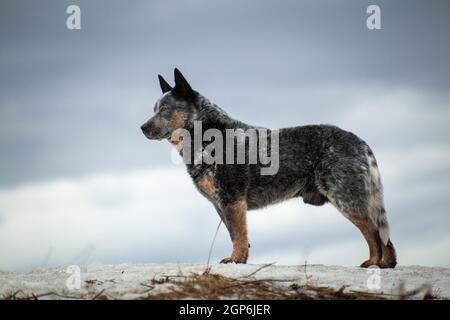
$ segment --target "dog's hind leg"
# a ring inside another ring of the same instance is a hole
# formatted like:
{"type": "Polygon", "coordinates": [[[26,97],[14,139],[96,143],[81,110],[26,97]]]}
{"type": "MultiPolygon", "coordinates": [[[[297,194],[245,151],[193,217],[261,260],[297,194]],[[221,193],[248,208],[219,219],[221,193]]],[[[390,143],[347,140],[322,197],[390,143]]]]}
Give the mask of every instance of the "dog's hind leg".
{"type": "Polygon", "coordinates": [[[329,158],[326,158],[316,172],[316,184],[319,191],[346,217],[360,230],[368,244],[370,257],[360,265],[365,268],[371,265],[376,265],[382,268],[393,268],[396,264],[396,257],[395,250],[390,240],[389,231],[389,225],[383,203],[383,190],[378,169],[375,158],[367,145],[358,146],[352,148],[344,148],[335,154],[331,154],[329,158]]]}
{"type": "Polygon", "coordinates": [[[378,266],[381,268],[391,268],[395,266],[395,251],[393,251],[393,247],[389,240],[389,235],[388,226],[383,224],[383,217],[379,215],[375,216],[372,212],[372,208],[367,205],[367,197],[360,197],[360,202],[351,196],[351,190],[350,192],[350,198],[342,193],[328,193],[328,198],[331,203],[348,219],[359,229],[368,244],[369,250],[369,259],[365,261],[361,264],[361,267],[368,267],[372,265],[378,266]]]}
{"type": "Polygon", "coordinates": [[[380,177],[376,160],[372,152],[368,150],[367,158],[369,170],[369,182],[368,209],[370,218],[377,226],[382,246],[382,260],[379,266],[383,268],[394,268],[397,263],[396,252],[390,238],[390,234],[389,225],[383,201],[383,188],[380,177]]]}
{"type": "Polygon", "coordinates": [[[368,267],[374,265],[381,266],[382,252],[382,242],[380,238],[377,226],[373,222],[370,218],[361,216],[359,213],[355,214],[351,214],[343,213],[360,231],[364,237],[368,245],[369,249],[369,259],[365,261],[361,264],[361,267],[368,267]]]}
{"type": "Polygon", "coordinates": [[[365,261],[361,264],[361,267],[368,267],[375,264],[381,268],[394,268],[396,265],[396,253],[393,245],[389,238],[389,231],[385,214],[378,209],[379,213],[372,213],[373,207],[359,209],[353,208],[351,209],[341,201],[337,201],[333,198],[329,198],[331,203],[348,219],[358,228],[364,237],[369,247],[369,259],[365,261]]]}
{"type": "Polygon", "coordinates": [[[246,221],[247,205],[246,201],[242,198],[237,201],[228,205],[222,210],[220,214],[229,232],[233,245],[232,253],[230,257],[222,259],[220,263],[246,263],[248,258],[249,251],[249,247],[246,221]]]}

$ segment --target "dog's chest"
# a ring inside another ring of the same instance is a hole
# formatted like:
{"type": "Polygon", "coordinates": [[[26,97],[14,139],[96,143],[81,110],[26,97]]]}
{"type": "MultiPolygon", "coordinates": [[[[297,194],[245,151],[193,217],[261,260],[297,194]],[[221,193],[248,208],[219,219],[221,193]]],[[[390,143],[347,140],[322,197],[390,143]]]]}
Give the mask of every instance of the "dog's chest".
{"type": "Polygon", "coordinates": [[[201,165],[199,166],[194,166],[190,168],[189,173],[193,179],[194,183],[199,191],[206,197],[211,201],[216,202],[219,198],[219,192],[218,183],[216,177],[216,173],[215,166],[208,166],[206,167],[201,165]]]}

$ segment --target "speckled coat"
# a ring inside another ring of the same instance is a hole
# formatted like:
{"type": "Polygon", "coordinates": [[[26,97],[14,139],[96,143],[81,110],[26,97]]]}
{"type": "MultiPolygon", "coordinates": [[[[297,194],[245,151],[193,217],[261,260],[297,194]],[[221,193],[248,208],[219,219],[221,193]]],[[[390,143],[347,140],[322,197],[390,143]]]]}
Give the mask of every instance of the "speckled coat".
{"type": "MultiPolygon", "coordinates": [[[[261,164],[220,164],[192,163],[197,152],[202,152],[209,142],[203,141],[201,150],[195,148],[191,140],[191,163],[186,164],[188,172],[200,192],[213,204],[229,232],[233,245],[233,250],[231,256],[222,260],[223,263],[233,262],[242,263],[247,262],[249,249],[246,221],[246,211],[260,208],[292,198],[302,198],[304,203],[319,206],[329,202],[334,206],[360,230],[369,245],[369,259],[361,264],[362,268],[374,265],[381,267],[394,267],[396,263],[396,254],[389,235],[389,228],[383,201],[383,192],[379,171],[375,157],[368,145],[361,139],[352,133],[330,125],[308,125],[279,129],[279,167],[277,173],[272,175],[260,175],[261,164]]],[[[203,132],[212,128],[219,130],[225,136],[225,129],[263,129],[234,119],[198,92],[193,90],[181,73],[175,68],[175,87],[172,87],[159,75],[160,84],[163,94],[154,107],[155,115],[141,127],[146,137],[153,140],[167,139],[177,147],[182,155],[184,141],[174,138],[173,132],[181,128],[194,135],[194,121],[201,121],[203,132]]],[[[268,148],[270,153],[270,129],[268,148]]]]}

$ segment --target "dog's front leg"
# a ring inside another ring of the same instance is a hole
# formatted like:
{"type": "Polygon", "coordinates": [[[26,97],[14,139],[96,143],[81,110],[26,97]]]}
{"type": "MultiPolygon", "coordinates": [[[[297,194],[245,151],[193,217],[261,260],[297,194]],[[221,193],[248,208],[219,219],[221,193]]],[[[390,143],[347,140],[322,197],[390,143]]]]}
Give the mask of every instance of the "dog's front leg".
{"type": "Polygon", "coordinates": [[[220,263],[246,263],[248,258],[249,249],[246,219],[247,207],[246,201],[243,199],[239,200],[226,206],[222,212],[221,216],[226,225],[233,243],[233,248],[231,256],[227,258],[222,259],[220,263]]]}

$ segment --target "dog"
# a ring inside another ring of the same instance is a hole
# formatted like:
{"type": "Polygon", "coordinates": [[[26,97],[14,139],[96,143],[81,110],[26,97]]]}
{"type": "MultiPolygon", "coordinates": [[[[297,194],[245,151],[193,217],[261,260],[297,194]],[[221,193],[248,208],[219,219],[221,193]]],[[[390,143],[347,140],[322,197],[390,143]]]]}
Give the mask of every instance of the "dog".
{"type": "MultiPolygon", "coordinates": [[[[195,161],[199,153],[205,151],[206,145],[205,140],[196,148],[193,142],[176,136],[176,132],[181,130],[195,136],[195,123],[202,123],[201,134],[210,128],[225,135],[228,129],[253,129],[260,133],[263,129],[272,134],[274,130],[253,126],[231,118],[228,114],[201,94],[194,90],[179,70],[174,68],[175,86],[171,87],[162,76],[158,75],[160,86],[163,94],[157,101],[154,107],[154,115],[140,127],[142,131],[149,140],[167,140],[175,145],[186,161],[187,170],[197,188],[214,206],[229,233],[233,246],[231,257],[224,258],[220,263],[246,263],[249,255],[249,247],[246,218],[247,211],[260,208],[293,198],[302,198],[304,203],[319,206],[329,202],[358,228],[367,242],[369,249],[369,259],[361,263],[361,267],[377,266],[381,268],[395,268],[397,261],[396,252],[390,239],[389,226],[383,201],[383,189],[375,156],[367,144],[354,134],[331,125],[310,125],[278,129],[278,150],[268,145],[268,151],[279,156],[277,173],[263,175],[260,170],[267,165],[260,163],[208,163],[195,161]],[[183,154],[188,146],[194,150],[192,155],[183,154]]],[[[230,153],[229,147],[214,151],[230,153]]],[[[269,142],[273,142],[274,137],[269,137],[269,142]]],[[[248,147],[244,155],[249,156],[248,147]]],[[[230,157],[236,161],[236,154],[230,157]]]]}

